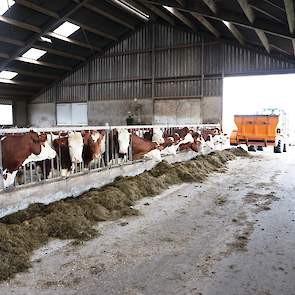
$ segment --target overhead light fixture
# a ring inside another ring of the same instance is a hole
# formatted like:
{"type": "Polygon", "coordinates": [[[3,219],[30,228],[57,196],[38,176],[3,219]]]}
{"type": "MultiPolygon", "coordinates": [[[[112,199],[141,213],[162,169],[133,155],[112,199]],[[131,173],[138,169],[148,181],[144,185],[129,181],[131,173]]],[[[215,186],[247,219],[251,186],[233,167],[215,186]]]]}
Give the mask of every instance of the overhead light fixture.
{"type": "Polygon", "coordinates": [[[17,72],[7,71],[1,71],[0,74],[0,78],[10,80],[14,78],[14,77],[18,75],[18,73],[17,72]]]}
{"type": "Polygon", "coordinates": [[[42,36],[40,37],[40,41],[47,42],[48,43],[52,43],[52,40],[49,38],[42,36]]]}
{"type": "Polygon", "coordinates": [[[80,27],[72,23],[66,21],[56,29],[53,32],[62,36],[67,37],[68,37],[78,30],[80,29],[80,27]]]}
{"type": "Polygon", "coordinates": [[[46,54],[46,51],[34,48],[29,49],[26,53],[25,53],[21,56],[23,57],[34,60],[37,60],[45,54],[46,54]]]}
{"type": "Polygon", "coordinates": [[[130,4],[126,1],[122,0],[112,0],[114,3],[120,6],[126,10],[134,14],[139,17],[145,21],[148,21],[149,19],[149,15],[146,14],[137,8],[130,4]]]}
{"type": "Polygon", "coordinates": [[[15,3],[15,1],[11,0],[0,0],[0,15],[2,15],[7,11],[8,11],[10,7],[12,7],[15,3]]]}

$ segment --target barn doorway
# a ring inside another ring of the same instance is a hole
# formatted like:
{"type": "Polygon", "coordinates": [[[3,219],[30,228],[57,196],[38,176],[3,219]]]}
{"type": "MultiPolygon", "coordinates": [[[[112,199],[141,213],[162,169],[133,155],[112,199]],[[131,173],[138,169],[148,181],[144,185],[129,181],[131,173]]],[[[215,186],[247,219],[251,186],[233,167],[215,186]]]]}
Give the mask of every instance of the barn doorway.
{"type": "Polygon", "coordinates": [[[282,74],[280,75],[254,76],[230,77],[224,79],[223,104],[223,127],[226,133],[229,133],[235,127],[234,120],[234,114],[259,114],[264,109],[282,109],[286,111],[287,115],[289,128],[290,142],[295,143],[295,93],[294,89],[295,81],[295,74],[282,74]]]}

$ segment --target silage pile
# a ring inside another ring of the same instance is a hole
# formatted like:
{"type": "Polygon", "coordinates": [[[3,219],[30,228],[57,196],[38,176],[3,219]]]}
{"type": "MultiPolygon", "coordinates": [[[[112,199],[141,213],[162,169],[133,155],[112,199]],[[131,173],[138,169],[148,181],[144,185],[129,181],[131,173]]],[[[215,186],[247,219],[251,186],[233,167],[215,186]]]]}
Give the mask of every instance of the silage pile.
{"type": "Polygon", "coordinates": [[[32,252],[52,239],[67,239],[88,240],[95,237],[98,233],[94,226],[97,222],[111,220],[130,215],[137,215],[138,211],[132,208],[136,200],[157,195],[171,185],[186,182],[199,182],[204,180],[210,172],[220,171],[224,168],[227,161],[232,160],[237,156],[248,156],[247,152],[241,149],[232,149],[215,152],[206,156],[199,156],[191,161],[173,164],[169,164],[165,161],[160,163],[151,170],[134,177],[119,177],[111,184],[99,189],[92,189],[77,198],[70,198],[47,205],[35,204],[26,209],[0,219],[0,281],[6,280],[15,274],[29,268],[32,252]]]}

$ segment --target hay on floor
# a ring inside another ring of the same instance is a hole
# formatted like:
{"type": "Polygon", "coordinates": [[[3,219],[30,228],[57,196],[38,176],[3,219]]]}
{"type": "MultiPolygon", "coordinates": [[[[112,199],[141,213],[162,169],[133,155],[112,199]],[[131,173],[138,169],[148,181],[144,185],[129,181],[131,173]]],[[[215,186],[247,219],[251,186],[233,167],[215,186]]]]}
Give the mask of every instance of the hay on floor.
{"type": "Polygon", "coordinates": [[[76,198],[68,198],[48,205],[40,204],[34,204],[23,210],[0,219],[0,282],[12,277],[17,273],[26,270],[30,267],[30,259],[33,251],[45,244],[52,238],[65,239],[87,240],[95,237],[98,233],[94,226],[97,222],[115,219],[129,215],[137,215],[138,211],[132,208],[136,200],[157,195],[166,189],[171,185],[186,182],[201,182],[212,172],[219,171],[224,168],[227,161],[232,160],[237,156],[248,156],[247,152],[240,149],[231,149],[212,153],[206,156],[199,156],[188,162],[169,164],[163,161],[151,170],[134,177],[119,177],[111,184],[99,189],[92,189],[76,198]]]}

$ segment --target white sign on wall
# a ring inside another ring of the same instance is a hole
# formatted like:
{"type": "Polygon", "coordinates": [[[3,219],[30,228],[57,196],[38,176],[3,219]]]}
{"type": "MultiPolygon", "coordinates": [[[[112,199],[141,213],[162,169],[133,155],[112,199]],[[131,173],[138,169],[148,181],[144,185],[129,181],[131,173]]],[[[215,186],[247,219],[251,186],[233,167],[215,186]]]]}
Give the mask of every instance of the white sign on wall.
{"type": "Polygon", "coordinates": [[[57,104],[57,125],[64,126],[75,126],[88,125],[87,107],[87,103],[64,103],[60,104],[57,104]]]}

